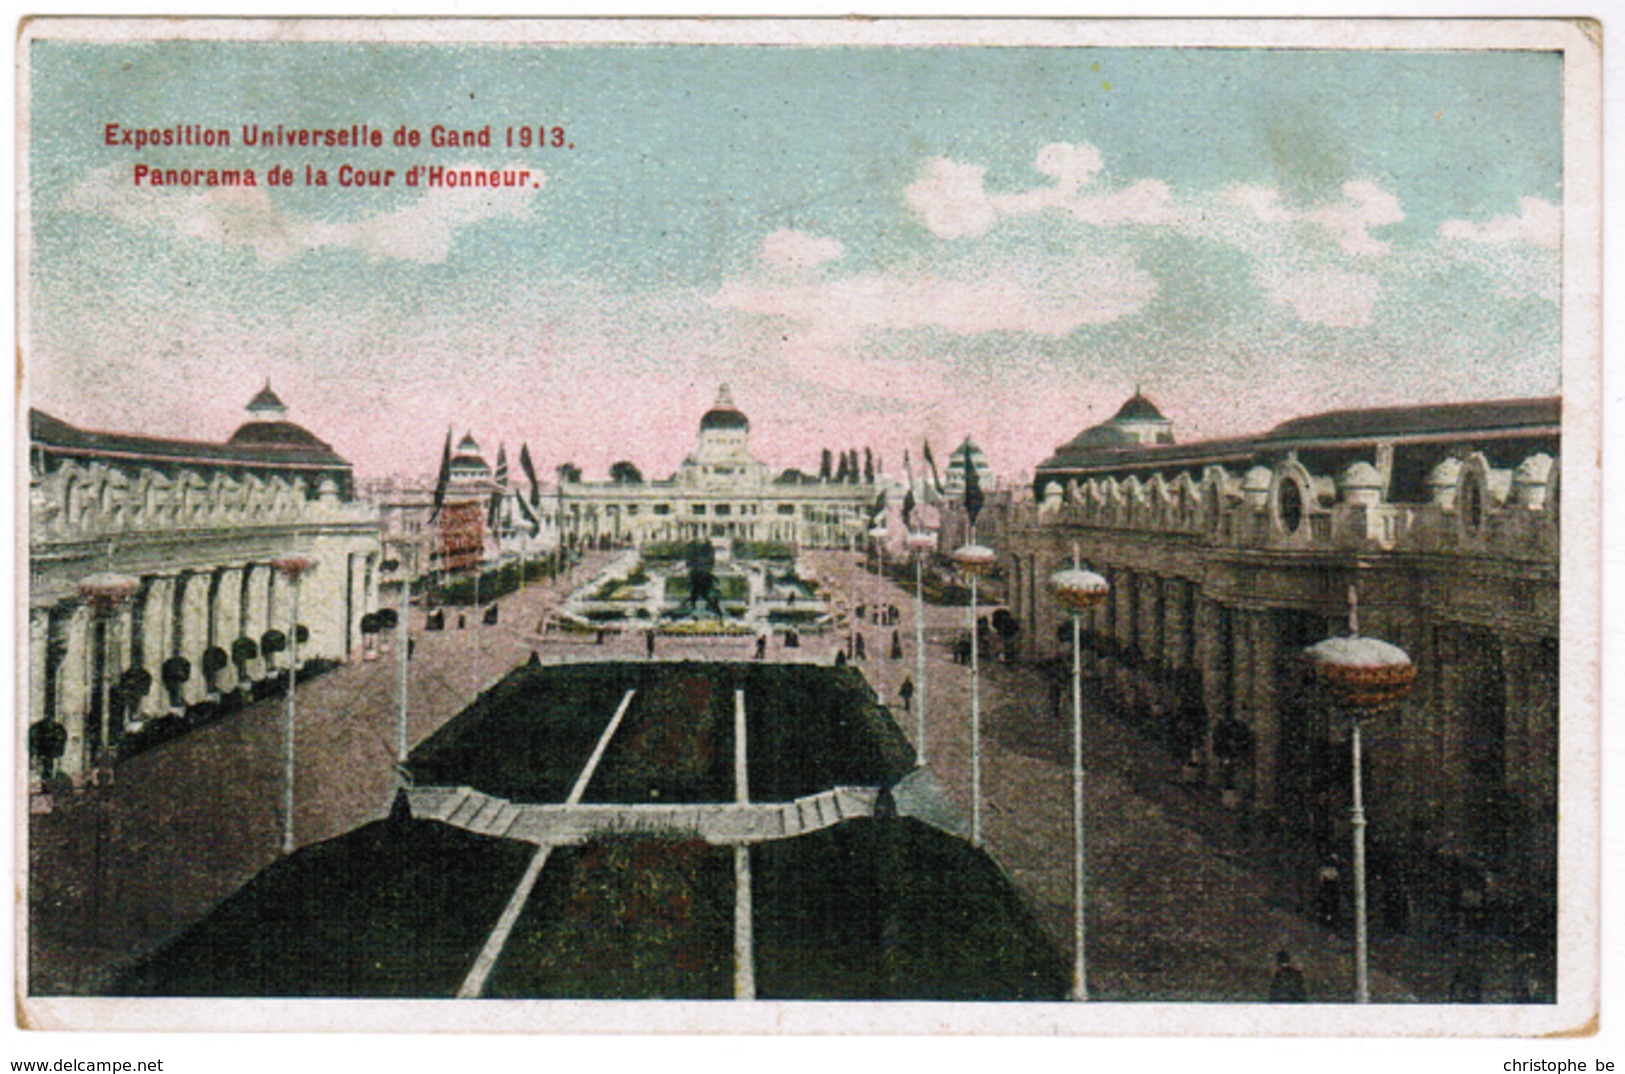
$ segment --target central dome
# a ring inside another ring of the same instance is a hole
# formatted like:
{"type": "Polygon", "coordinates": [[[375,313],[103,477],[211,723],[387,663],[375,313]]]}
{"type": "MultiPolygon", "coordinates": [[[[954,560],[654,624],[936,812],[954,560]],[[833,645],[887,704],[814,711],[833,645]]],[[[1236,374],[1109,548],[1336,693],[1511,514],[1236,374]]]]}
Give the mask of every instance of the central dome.
{"type": "Polygon", "coordinates": [[[710,430],[736,430],[749,431],[749,420],[734,404],[728,387],[725,383],[720,389],[713,407],[702,416],[700,427],[702,432],[710,430]]]}

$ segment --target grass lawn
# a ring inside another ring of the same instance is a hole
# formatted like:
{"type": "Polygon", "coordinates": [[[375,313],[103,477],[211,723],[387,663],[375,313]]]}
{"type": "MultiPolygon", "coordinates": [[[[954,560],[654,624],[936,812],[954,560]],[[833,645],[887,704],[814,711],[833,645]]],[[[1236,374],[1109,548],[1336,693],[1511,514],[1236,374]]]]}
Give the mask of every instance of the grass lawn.
{"type": "Polygon", "coordinates": [[[408,764],[416,784],[446,786],[468,785],[495,796],[523,802],[560,802],[566,797],[627,690],[641,684],[644,667],[636,664],[598,664],[556,667],[523,666],[507,676],[410,753],[408,764]]]}
{"type": "Polygon", "coordinates": [[[969,1001],[1065,999],[1070,985],[1065,957],[1050,944],[1012,886],[990,859],[960,840],[911,819],[857,820],[791,840],[762,844],[752,850],[757,989],[761,999],[880,999],[969,1001]]]}
{"type": "Polygon", "coordinates": [[[656,999],[730,998],[732,994],[733,852],[695,840],[670,837],[625,836],[554,851],[493,972],[484,995],[495,998],[656,999]]]}
{"type": "Polygon", "coordinates": [[[382,820],[303,850],[270,866],[181,937],[121,974],[111,991],[117,995],[142,996],[407,998],[454,996],[535,850],[526,844],[487,838],[434,822],[382,820]]]}

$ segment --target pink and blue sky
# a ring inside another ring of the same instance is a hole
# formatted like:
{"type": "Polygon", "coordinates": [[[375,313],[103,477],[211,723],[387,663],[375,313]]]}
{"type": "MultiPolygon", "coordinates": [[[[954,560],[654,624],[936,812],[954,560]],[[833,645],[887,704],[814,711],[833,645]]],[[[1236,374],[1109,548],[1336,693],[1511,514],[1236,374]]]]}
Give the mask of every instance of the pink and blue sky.
{"type": "Polygon", "coordinates": [[[32,404],[85,427],[207,439],[226,438],[267,376],[301,423],[331,442],[366,475],[434,473],[446,427],[472,432],[489,451],[527,441],[544,472],[568,459],[596,477],[624,457],[653,477],[674,469],[723,380],[752,420],[757,455],[778,466],[816,467],[820,449],[873,445],[892,471],[928,437],[940,457],[968,433],[1001,474],[1022,474],[1141,385],[1188,439],[1244,433],[1319,409],[1555,394],[1559,389],[1559,242],[1562,219],[1561,54],[1546,52],[1370,52],[1216,49],[566,47],[194,42],[120,44],[34,42],[31,53],[27,364],[32,404]],[[107,122],[133,127],[269,125],[411,127],[562,126],[572,148],[132,149],[102,144],[107,122]],[[529,168],[537,181],[520,190],[154,189],[132,185],[133,167],[407,167],[416,162],[529,168]]]}

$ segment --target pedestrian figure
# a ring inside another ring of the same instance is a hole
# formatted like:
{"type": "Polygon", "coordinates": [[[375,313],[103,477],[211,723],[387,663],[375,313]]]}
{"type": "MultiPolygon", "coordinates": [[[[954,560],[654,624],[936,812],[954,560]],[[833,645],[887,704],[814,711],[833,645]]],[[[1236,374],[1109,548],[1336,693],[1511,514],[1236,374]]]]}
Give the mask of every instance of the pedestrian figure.
{"type": "Polygon", "coordinates": [[[1340,860],[1337,855],[1333,854],[1324,859],[1318,870],[1317,901],[1317,916],[1322,925],[1329,928],[1337,927],[1341,903],[1341,889],[1340,860]]]}
{"type": "Polygon", "coordinates": [[[837,650],[834,663],[839,667],[843,667],[848,664],[847,655],[845,650],[837,650]]]}
{"type": "Polygon", "coordinates": [[[595,644],[600,646],[604,644],[605,640],[606,632],[604,628],[600,627],[595,631],[595,644]]]}
{"type": "Polygon", "coordinates": [[[645,642],[646,654],[649,659],[653,659],[655,655],[655,631],[651,628],[645,632],[645,642]]]}
{"type": "Polygon", "coordinates": [[[466,614],[459,614],[458,621],[458,629],[461,630],[466,629],[466,614]]]}
{"type": "Polygon", "coordinates": [[[1306,981],[1303,974],[1293,963],[1290,953],[1283,949],[1276,953],[1276,967],[1270,989],[1270,1002],[1295,1002],[1299,1003],[1307,1001],[1306,981]]]}
{"type": "Polygon", "coordinates": [[[854,634],[854,658],[857,660],[866,660],[866,646],[863,634],[854,634]]]}
{"type": "Polygon", "coordinates": [[[911,677],[906,677],[899,688],[899,695],[904,707],[905,713],[911,712],[911,703],[915,692],[915,688],[911,677]]]}
{"type": "Polygon", "coordinates": [[[767,644],[767,638],[765,634],[757,636],[755,651],[755,659],[760,661],[765,659],[767,644]]]}
{"type": "Polygon", "coordinates": [[[900,631],[893,631],[890,655],[891,660],[898,660],[902,658],[903,654],[900,635],[900,631]]]}
{"type": "Polygon", "coordinates": [[[499,621],[499,606],[494,604],[489,607],[485,613],[483,622],[487,625],[497,625],[499,621]]]}
{"type": "Polygon", "coordinates": [[[415,651],[415,646],[416,642],[414,638],[409,637],[407,647],[407,657],[409,661],[413,658],[415,651]]]}
{"type": "Polygon", "coordinates": [[[797,632],[793,630],[789,630],[785,632],[784,641],[784,648],[799,648],[799,636],[797,632]]]}

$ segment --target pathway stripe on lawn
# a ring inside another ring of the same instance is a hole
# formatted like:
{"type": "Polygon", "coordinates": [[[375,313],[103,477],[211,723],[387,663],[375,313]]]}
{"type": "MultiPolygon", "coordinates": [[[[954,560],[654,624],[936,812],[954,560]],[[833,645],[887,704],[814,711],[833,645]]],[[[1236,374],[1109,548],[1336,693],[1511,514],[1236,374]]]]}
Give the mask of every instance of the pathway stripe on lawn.
{"type": "MultiPolygon", "coordinates": [[[[489,976],[504,948],[514,926],[531,894],[554,845],[545,842],[538,849],[457,994],[457,998],[477,998],[482,994],[489,976]]],[[[627,690],[612,720],[605,730],[566,801],[569,806],[579,803],[613,735],[618,728],[635,694],[636,690],[627,690]]]]}
{"type": "MultiPolygon", "coordinates": [[[[736,892],[734,931],[735,998],[743,1000],[756,999],[752,925],[752,897],[749,845],[742,843],[735,846],[734,853],[736,892]]],[[[740,806],[749,804],[744,691],[735,690],[735,767],[736,801],[740,806]]]]}
{"type": "Polygon", "coordinates": [[[509,937],[525,904],[528,900],[553,848],[552,844],[545,844],[538,848],[518,886],[457,994],[460,999],[477,998],[482,994],[487,980],[509,937]]]}
{"type": "Polygon", "coordinates": [[[612,720],[606,728],[566,801],[566,805],[574,805],[580,802],[600,761],[604,754],[610,741],[623,719],[636,692],[636,689],[629,689],[624,696],[612,720]]]}

